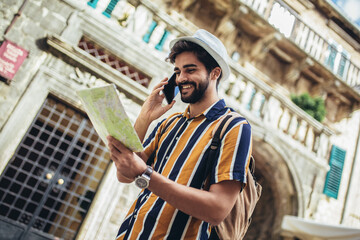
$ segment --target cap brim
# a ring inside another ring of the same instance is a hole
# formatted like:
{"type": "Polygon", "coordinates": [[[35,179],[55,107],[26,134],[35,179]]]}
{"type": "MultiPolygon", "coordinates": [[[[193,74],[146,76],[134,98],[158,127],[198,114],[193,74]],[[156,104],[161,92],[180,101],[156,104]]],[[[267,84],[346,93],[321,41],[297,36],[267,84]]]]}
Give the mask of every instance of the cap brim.
{"type": "Polygon", "coordinates": [[[230,69],[228,65],[225,61],[219,54],[209,47],[206,43],[199,39],[194,37],[188,36],[184,37],[177,38],[172,40],[169,45],[170,47],[170,49],[174,46],[176,42],[183,40],[184,41],[188,41],[193,42],[199,45],[207,51],[215,60],[219,65],[222,71],[222,79],[220,80],[225,80],[229,77],[230,73],[230,69]]]}

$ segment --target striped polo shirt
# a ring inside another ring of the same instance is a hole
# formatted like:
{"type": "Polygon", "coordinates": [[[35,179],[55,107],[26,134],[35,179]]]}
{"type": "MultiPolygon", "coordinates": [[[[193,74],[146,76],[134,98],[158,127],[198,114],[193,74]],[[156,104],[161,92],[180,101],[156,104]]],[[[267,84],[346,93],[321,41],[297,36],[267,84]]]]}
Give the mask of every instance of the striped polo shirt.
{"type": "MultiPolygon", "coordinates": [[[[180,184],[195,188],[202,189],[206,161],[208,157],[208,151],[212,138],[212,131],[222,116],[232,110],[226,106],[224,100],[219,100],[200,115],[190,119],[188,112],[189,108],[183,113],[173,114],[175,120],[168,125],[165,119],[157,125],[144,143],[145,152],[149,157],[152,152],[156,151],[154,170],[166,177],[180,184]]],[[[117,240],[124,239],[208,239],[210,234],[210,227],[208,223],[192,217],[178,210],[145,188],[132,205],[118,233],[117,240]]],[[[235,119],[229,124],[219,147],[219,152],[211,173],[211,184],[227,180],[235,180],[246,183],[246,172],[251,154],[251,127],[245,118],[240,117],[235,119]]]]}

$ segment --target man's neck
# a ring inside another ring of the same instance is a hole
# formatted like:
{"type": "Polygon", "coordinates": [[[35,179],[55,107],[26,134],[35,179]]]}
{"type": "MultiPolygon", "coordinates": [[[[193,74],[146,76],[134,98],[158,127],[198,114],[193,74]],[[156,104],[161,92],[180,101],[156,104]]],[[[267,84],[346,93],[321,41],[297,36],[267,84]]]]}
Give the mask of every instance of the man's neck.
{"type": "Polygon", "coordinates": [[[192,118],[197,116],[203,112],[216,102],[220,100],[221,99],[217,96],[210,99],[206,99],[205,101],[200,101],[189,105],[189,117],[192,118]]]}

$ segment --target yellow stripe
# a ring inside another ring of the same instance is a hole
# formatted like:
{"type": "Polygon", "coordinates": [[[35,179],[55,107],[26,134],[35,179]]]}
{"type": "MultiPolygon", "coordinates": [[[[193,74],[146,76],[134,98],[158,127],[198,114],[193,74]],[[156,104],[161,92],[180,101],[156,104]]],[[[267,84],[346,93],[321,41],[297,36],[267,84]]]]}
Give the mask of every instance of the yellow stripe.
{"type": "Polygon", "coordinates": [[[196,239],[197,235],[199,233],[198,229],[199,231],[200,224],[203,222],[195,218],[191,218],[191,220],[186,233],[184,239],[196,239]]]}
{"type": "Polygon", "coordinates": [[[218,181],[229,180],[231,179],[230,173],[231,169],[231,165],[229,163],[229,159],[233,159],[234,154],[237,154],[233,151],[237,149],[236,147],[238,139],[238,133],[241,125],[240,125],[233,127],[233,130],[227,133],[224,140],[224,144],[221,150],[221,154],[219,163],[218,164],[218,168],[217,172],[223,173],[224,174],[220,175],[218,181]]]}
{"type": "Polygon", "coordinates": [[[138,213],[136,217],[136,220],[133,227],[133,231],[130,237],[130,239],[137,238],[135,237],[140,235],[138,234],[142,231],[144,224],[144,220],[145,216],[151,209],[157,199],[157,196],[153,194],[151,194],[146,203],[140,208],[138,213]]]}

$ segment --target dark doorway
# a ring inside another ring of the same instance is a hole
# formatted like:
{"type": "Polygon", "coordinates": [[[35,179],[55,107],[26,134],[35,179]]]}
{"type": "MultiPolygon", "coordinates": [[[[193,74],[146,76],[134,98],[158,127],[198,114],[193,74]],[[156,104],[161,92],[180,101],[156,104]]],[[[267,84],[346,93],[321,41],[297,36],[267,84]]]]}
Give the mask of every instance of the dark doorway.
{"type": "Polygon", "coordinates": [[[75,239],[75,238],[91,204],[93,198],[110,162],[108,151],[96,133],[87,117],[83,114],[53,97],[48,97],[22,140],[13,156],[0,177],[0,239],[4,240],[9,239],[15,240],[26,239],[75,239]]]}

